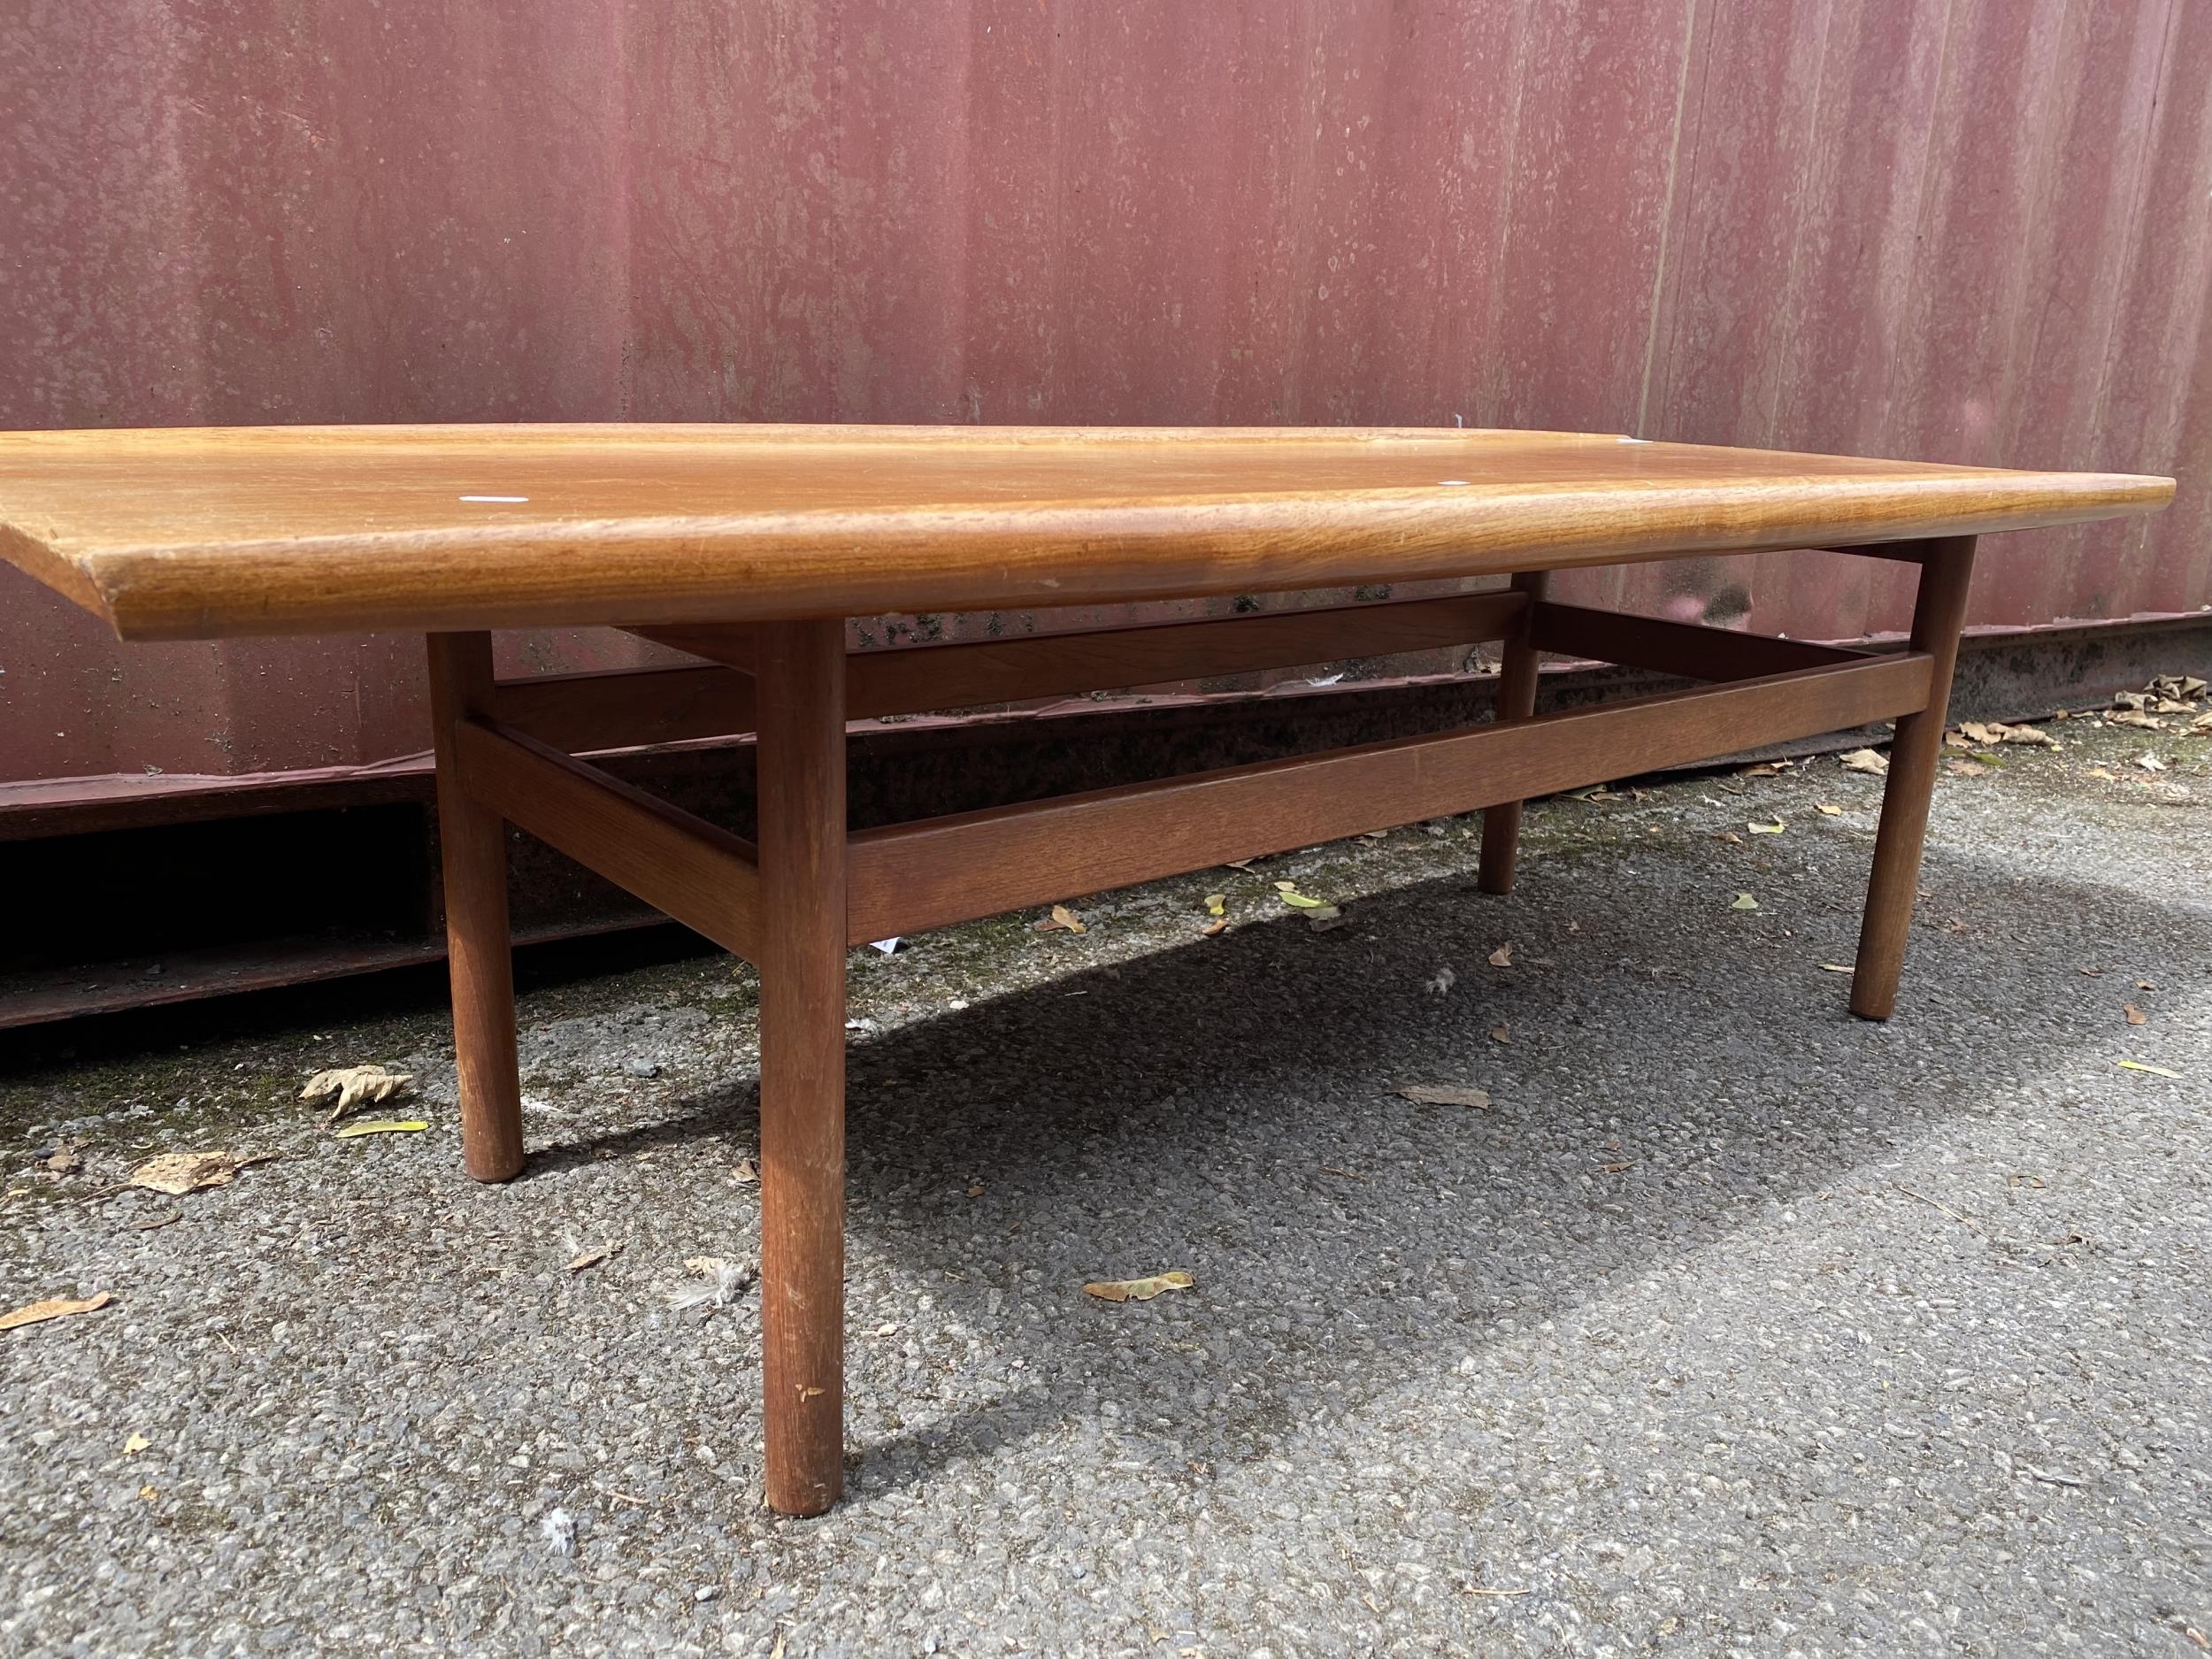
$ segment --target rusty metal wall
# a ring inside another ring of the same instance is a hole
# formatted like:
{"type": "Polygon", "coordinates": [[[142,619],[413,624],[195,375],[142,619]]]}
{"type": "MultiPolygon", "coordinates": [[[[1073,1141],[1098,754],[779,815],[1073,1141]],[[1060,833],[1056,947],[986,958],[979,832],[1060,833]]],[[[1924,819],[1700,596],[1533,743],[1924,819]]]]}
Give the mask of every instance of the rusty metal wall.
{"type": "MultiPolygon", "coordinates": [[[[2184,494],[2160,519],[2004,539],[1976,586],[1974,620],[2003,625],[2195,610],[2211,601],[2212,6],[2202,0],[6,0],[0,17],[0,426],[562,419],[1453,424],[1596,428],[1674,439],[2177,473],[2184,494]]],[[[13,572],[0,571],[0,780],[150,771],[217,772],[365,763],[423,745],[416,642],[366,638],[123,649],[13,572]]],[[[1581,576],[1586,597],[1831,638],[1895,628],[1905,613],[1900,574],[1872,563],[1808,555],[1581,576]]],[[[635,660],[612,635],[518,639],[512,657],[555,667],[635,660]]]]}

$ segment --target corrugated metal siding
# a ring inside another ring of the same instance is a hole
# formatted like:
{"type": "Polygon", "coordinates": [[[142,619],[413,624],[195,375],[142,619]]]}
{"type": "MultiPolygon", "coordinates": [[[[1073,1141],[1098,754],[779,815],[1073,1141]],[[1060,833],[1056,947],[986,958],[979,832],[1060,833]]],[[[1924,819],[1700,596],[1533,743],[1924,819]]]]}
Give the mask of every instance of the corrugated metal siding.
{"type": "MultiPolygon", "coordinates": [[[[2212,7],[2188,0],[1804,0],[1787,5],[1605,0],[1080,4],[1072,0],[605,0],[319,5],[302,0],[26,0],[0,11],[0,425],[593,419],[1450,424],[1591,427],[1677,439],[2177,472],[2184,495],[2162,518],[2001,541],[1975,595],[1982,623],[2193,610],[2212,600],[2212,525],[2200,482],[2212,444],[2212,7]]],[[[374,760],[422,743],[416,642],[377,638],[122,649],[19,576],[0,572],[0,780],[138,770],[223,772],[374,760]]],[[[1900,625],[1904,577],[1861,560],[1776,557],[1578,576],[1586,595],[1809,635],[1848,636],[1900,625]]],[[[518,640],[518,661],[603,665],[644,654],[607,635],[518,640]]]]}

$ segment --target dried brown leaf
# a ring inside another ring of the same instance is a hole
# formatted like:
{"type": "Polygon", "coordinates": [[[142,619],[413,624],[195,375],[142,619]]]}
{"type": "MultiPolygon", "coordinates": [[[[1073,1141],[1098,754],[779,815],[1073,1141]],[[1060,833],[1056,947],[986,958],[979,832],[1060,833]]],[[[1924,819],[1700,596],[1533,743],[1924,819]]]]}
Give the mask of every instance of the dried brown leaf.
{"type": "Polygon", "coordinates": [[[143,1161],[131,1171],[127,1185],[177,1196],[230,1183],[239,1171],[268,1159],[271,1154],[243,1157],[228,1151],[214,1150],[202,1152],[165,1154],[143,1161]]]}
{"type": "Polygon", "coordinates": [[[1841,757],[1841,764],[1844,770],[1876,776],[1886,776],[1889,768],[1886,757],[1870,748],[1863,748],[1847,753],[1841,757]]]}
{"type": "Polygon", "coordinates": [[[0,1332],[66,1317],[90,1312],[109,1305],[114,1300],[111,1293],[102,1292],[86,1299],[58,1298],[45,1299],[0,1315],[0,1332]]]}
{"type": "Polygon", "coordinates": [[[2124,1004],[2123,1013],[2126,1022],[2130,1026],[2139,1026],[2147,1024],[2147,1016],[2138,1005],[2131,1002],[2124,1004]]]}
{"type": "Polygon", "coordinates": [[[1826,803],[1816,803],[1816,810],[1824,816],[1839,817],[1843,815],[1845,809],[1839,804],[1826,803]]]}
{"type": "Polygon", "coordinates": [[[308,1103],[331,1101],[327,1121],[334,1121],[358,1107],[380,1103],[405,1092],[414,1081],[411,1074],[392,1072],[380,1064],[370,1064],[323,1071],[314,1075],[302,1089],[298,1099],[308,1103]]]}
{"type": "Polygon", "coordinates": [[[1501,968],[1512,966],[1512,956],[1515,947],[1513,941],[1508,941],[1493,950],[1487,956],[1488,964],[1501,968]]]}
{"type": "Polygon", "coordinates": [[[1429,1085],[1406,1085],[1394,1091],[1400,1096],[1416,1103],[1436,1105],[1454,1105],[1479,1110],[1489,1110],[1492,1099],[1485,1089],[1466,1086],[1429,1085]]]}
{"type": "Polygon", "coordinates": [[[1502,1044],[1509,1044],[1511,1040],[1509,1024],[1502,1023],[1490,1030],[1489,1036],[1493,1041],[1502,1044]]]}
{"type": "Polygon", "coordinates": [[[1085,1294],[1097,1299],[1116,1303],[1133,1301],[1148,1301],[1165,1292],[1185,1290],[1194,1286],[1194,1277],[1189,1272],[1179,1269],[1132,1279],[1089,1282],[1083,1286],[1085,1294]]]}
{"type": "Polygon", "coordinates": [[[1086,925],[1078,915],[1064,904],[1056,904],[1051,907],[1048,917],[1034,925],[1034,931],[1041,933],[1061,931],[1079,934],[1087,931],[1086,925]]]}

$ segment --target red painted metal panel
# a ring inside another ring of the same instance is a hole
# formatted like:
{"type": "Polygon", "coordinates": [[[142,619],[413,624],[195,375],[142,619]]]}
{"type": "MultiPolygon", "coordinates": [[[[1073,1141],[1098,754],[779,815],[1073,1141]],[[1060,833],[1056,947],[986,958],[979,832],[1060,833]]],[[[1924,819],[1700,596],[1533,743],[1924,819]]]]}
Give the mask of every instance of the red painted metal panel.
{"type": "MultiPolygon", "coordinates": [[[[1581,426],[1678,439],[2177,472],[2184,494],[2161,518],[2006,539],[1975,595],[1978,623],[2193,610],[2212,602],[2212,511],[2200,481],[2212,452],[2212,8],[2189,0],[1809,0],[1789,5],[1598,0],[1251,0],[1198,7],[1164,0],[690,0],[303,6],[284,0],[29,0],[0,11],[0,426],[504,419],[1289,422],[1581,426]]],[[[0,780],[148,770],[217,772],[365,763],[422,746],[417,643],[383,638],[122,649],[19,576],[0,572],[0,780]]],[[[1899,572],[1848,558],[1772,557],[1571,576],[1578,596],[1832,638],[1898,627],[1906,600],[1899,572]]],[[[510,641],[511,664],[597,667],[648,655],[616,636],[572,634],[510,641]]],[[[959,632],[1038,626],[1027,617],[961,619],[959,632]]]]}

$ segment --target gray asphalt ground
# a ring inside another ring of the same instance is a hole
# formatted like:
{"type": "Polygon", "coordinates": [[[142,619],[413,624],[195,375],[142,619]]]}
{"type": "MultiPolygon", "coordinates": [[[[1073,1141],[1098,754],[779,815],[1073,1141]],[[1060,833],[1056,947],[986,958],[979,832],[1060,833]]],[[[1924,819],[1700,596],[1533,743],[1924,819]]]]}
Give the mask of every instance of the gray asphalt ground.
{"type": "Polygon", "coordinates": [[[1519,893],[1478,895],[1471,819],[1421,827],[1084,902],[1080,937],[1002,919],[855,956],[850,1180],[849,1500],[827,1520],[785,1522],[761,1509],[757,1300],[675,1310],[687,1257],[755,1252],[753,981],[726,959],[695,959],[536,992],[522,1010],[532,1169],[499,1189],[461,1176],[443,1011],[424,1003],[0,1079],[0,1305],[108,1291],[103,1310],[0,1334],[0,1651],[31,1654],[1346,1655],[2196,1654],[2212,1633],[2212,742],[2077,722],[1942,787],[1901,1011],[1886,1026],[1847,1017],[1845,979],[1880,785],[1824,758],[1773,777],[1717,773],[1532,810],[1519,893]],[[290,1097],[314,1069],[372,1059],[421,1073],[427,1133],[339,1141],[290,1097]],[[275,1158],[176,1200],[116,1186],[144,1155],[213,1148],[275,1158]],[[1084,1281],[1179,1268],[1195,1288],[1119,1307],[1086,1298],[1084,1281]],[[1318,932],[1274,895],[1277,879],[1345,906],[1345,925],[1318,932]],[[1409,1082],[1484,1087],[1492,1108],[1417,1105],[1390,1092],[1409,1082]],[[65,1138],[82,1144],[83,1171],[50,1181],[33,1161],[65,1138]],[[1206,893],[1226,893],[1232,930],[1200,938],[1206,893]],[[574,1517],[572,1554],[545,1536],[554,1509],[574,1517]]]}

